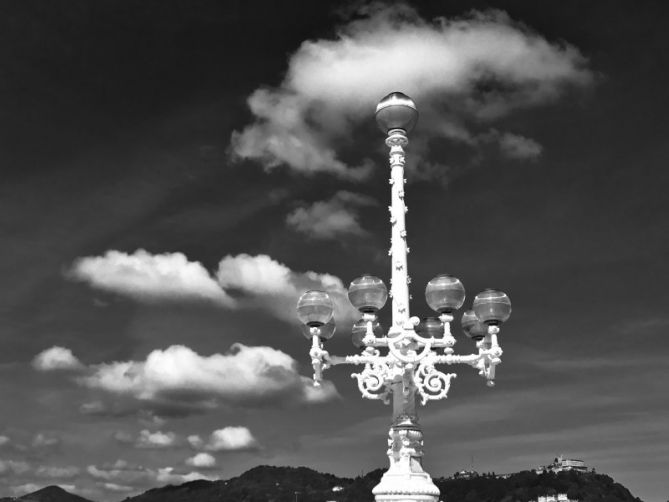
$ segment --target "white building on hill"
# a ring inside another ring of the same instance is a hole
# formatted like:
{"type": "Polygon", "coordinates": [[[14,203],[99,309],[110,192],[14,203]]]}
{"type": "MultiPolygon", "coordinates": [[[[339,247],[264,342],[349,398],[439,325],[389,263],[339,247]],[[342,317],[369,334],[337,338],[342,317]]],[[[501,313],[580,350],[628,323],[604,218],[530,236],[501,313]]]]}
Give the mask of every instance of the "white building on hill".
{"type": "MultiPolygon", "coordinates": [[[[567,471],[588,472],[588,468],[583,460],[575,459],[567,459],[560,455],[549,465],[539,467],[533,470],[538,473],[549,472],[560,472],[567,471]]],[[[548,502],[546,501],[539,501],[542,502],[548,502]]]]}

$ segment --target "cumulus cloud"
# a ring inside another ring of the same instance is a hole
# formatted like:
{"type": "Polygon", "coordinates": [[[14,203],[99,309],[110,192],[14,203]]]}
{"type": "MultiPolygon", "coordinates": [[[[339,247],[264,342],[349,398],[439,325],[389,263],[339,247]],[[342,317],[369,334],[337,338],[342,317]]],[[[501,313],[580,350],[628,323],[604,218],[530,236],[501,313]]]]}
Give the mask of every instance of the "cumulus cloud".
{"type": "Polygon", "coordinates": [[[144,428],[140,433],[135,442],[135,447],[145,449],[154,449],[169,448],[175,446],[177,443],[177,435],[172,432],[168,432],[164,433],[160,431],[152,432],[144,428]]]}
{"type": "MultiPolygon", "coordinates": [[[[191,262],[181,253],[152,255],[141,249],[132,254],[111,250],[102,256],[81,258],[76,260],[70,271],[69,276],[89,283],[92,287],[125,295],[138,300],[151,302],[202,299],[215,302],[225,308],[261,308],[280,318],[293,323],[297,322],[294,312],[296,300],[305,290],[320,289],[328,291],[333,297],[339,322],[354,322],[359,315],[348,302],[343,282],[333,275],[311,271],[297,272],[266,255],[251,256],[247,254],[229,255],[221,259],[214,277],[198,262],[191,262]]],[[[342,197],[364,203],[362,197],[350,194],[342,197]]],[[[62,352],[69,349],[58,348],[61,352],[54,354],[63,359],[68,356],[62,352]]]]}
{"type": "Polygon", "coordinates": [[[58,346],[54,346],[41,352],[33,359],[32,364],[35,369],[39,371],[70,370],[78,370],[84,367],[82,363],[75,357],[70,349],[58,346]]]}
{"type": "Polygon", "coordinates": [[[192,457],[186,459],[185,463],[192,467],[206,469],[212,468],[216,466],[216,460],[214,456],[208,453],[201,452],[196,454],[192,457]]]}
{"type": "Polygon", "coordinates": [[[248,428],[241,426],[228,426],[214,431],[213,431],[206,442],[196,435],[189,436],[188,441],[191,446],[198,449],[203,449],[216,452],[225,451],[245,450],[252,449],[257,447],[257,442],[248,428]]]}
{"type": "Polygon", "coordinates": [[[377,201],[367,196],[347,191],[339,191],[329,200],[316,202],[308,206],[298,207],[286,217],[286,222],[289,227],[314,239],[337,239],[343,236],[364,236],[368,233],[361,227],[359,209],[364,206],[375,205],[377,201]]]}
{"type": "Polygon", "coordinates": [[[189,261],[182,253],[151,254],[144,250],[140,249],[131,254],[109,249],[103,256],[91,256],[77,259],[69,271],[68,276],[74,279],[89,283],[91,287],[127,296],[141,301],[152,302],[161,301],[206,300],[219,304],[229,306],[233,303],[231,298],[224,292],[201,263],[189,261]]]}
{"type": "Polygon", "coordinates": [[[228,255],[220,261],[216,275],[221,286],[227,290],[233,290],[242,296],[236,298],[239,306],[260,307],[271,312],[277,317],[293,323],[297,322],[294,311],[297,300],[301,294],[308,290],[315,289],[327,291],[333,299],[335,306],[335,316],[339,322],[354,322],[360,316],[347,300],[347,291],[341,279],[331,274],[310,271],[301,273],[293,271],[285,265],[266,255],[251,256],[245,253],[234,256],[228,255]]]}
{"type": "MultiPolygon", "coordinates": [[[[330,381],[313,390],[311,381],[297,372],[297,363],[292,357],[278,350],[268,347],[250,347],[240,344],[234,344],[228,353],[203,356],[182,345],[171,346],[164,350],[153,350],[144,361],[129,361],[95,365],[90,367],[87,374],[76,378],[81,385],[94,389],[99,389],[114,395],[130,397],[148,405],[187,407],[191,409],[211,409],[219,402],[257,404],[277,401],[317,402],[334,398],[338,394],[330,381]]],[[[156,440],[171,439],[155,436],[156,440]]],[[[146,438],[153,437],[146,431],[146,438]]]]}
{"type": "Polygon", "coordinates": [[[570,88],[589,85],[593,78],[585,59],[576,48],[565,43],[552,43],[526,26],[512,20],[502,11],[474,12],[461,18],[425,20],[408,4],[370,4],[359,11],[357,19],[339,27],[335,39],[305,41],[290,58],[285,78],[277,88],[258,88],[247,100],[256,121],[231,137],[231,151],[235,157],[260,161],[268,171],[283,164],[302,174],[326,172],[347,178],[362,178],[369,173],[369,160],[362,159],[357,167],[349,167],[335,152],[351,144],[358,124],[369,121],[378,100],[389,92],[400,90],[415,98],[421,114],[420,125],[412,135],[414,160],[427,153],[426,135],[476,146],[476,137],[485,126],[515,110],[553,101],[570,88]]]}

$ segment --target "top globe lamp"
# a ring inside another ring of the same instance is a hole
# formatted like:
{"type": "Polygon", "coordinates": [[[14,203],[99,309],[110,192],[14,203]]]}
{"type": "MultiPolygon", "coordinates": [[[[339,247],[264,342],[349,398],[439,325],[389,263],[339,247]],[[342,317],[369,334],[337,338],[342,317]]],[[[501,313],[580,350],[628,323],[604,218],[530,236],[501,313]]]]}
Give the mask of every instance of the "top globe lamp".
{"type": "Polygon", "coordinates": [[[379,103],[376,108],[376,120],[378,125],[382,132],[387,133],[390,131],[398,129],[403,130],[407,134],[413,130],[418,118],[418,112],[415,104],[411,98],[400,92],[393,92],[384,97],[379,103]]]}
{"type": "Polygon", "coordinates": [[[381,279],[377,277],[369,275],[364,275],[353,280],[350,285],[348,291],[348,296],[352,305],[363,314],[374,314],[384,306],[388,297],[388,292],[387,288],[381,279]]]}
{"type": "Polygon", "coordinates": [[[509,297],[503,292],[492,289],[488,289],[476,295],[473,302],[473,309],[475,314],[479,321],[487,325],[492,326],[501,324],[509,319],[511,312],[511,303],[509,297]]]}
{"type": "Polygon", "coordinates": [[[427,304],[435,311],[441,314],[449,314],[458,309],[463,305],[465,298],[465,290],[460,280],[452,276],[445,274],[441,274],[429,281],[426,287],[425,294],[427,304]]]}
{"type": "Polygon", "coordinates": [[[299,299],[297,303],[297,315],[300,321],[307,326],[312,327],[320,327],[326,324],[333,318],[334,308],[333,302],[326,292],[317,290],[311,290],[304,293],[299,299]]]}

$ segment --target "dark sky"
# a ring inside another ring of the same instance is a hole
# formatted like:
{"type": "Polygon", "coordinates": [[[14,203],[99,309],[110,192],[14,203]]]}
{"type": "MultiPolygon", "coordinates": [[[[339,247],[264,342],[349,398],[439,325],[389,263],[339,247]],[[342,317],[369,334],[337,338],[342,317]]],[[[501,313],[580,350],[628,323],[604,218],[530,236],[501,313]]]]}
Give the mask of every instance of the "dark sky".
{"type": "MultiPolygon", "coordinates": [[[[0,495],[21,494],[54,482],[94,500],[117,500],[153,486],[206,476],[228,478],[258,464],[301,465],[348,476],[385,465],[385,438],[391,410],[378,402],[362,401],[346,367],[329,370],[330,385],[316,394],[303,377],[310,375],[308,348],[293,313],[296,299],[306,288],[328,287],[337,297],[354,277],[368,272],[389,280],[387,154],[373,117],[375,103],[388,92],[401,90],[415,98],[421,116],[408,148],[407,218],[414,315],[430,315],[421,291],[430,278],[445,271],[461,278],[470,298],[487,286],[508,292],[515,310],[500,336],[505,353],[493,391],[468,367],[448,368],[458,373],[447,401],[433,402],[420,410],[426,437],[426,469],[436,477],[472,466],[479,471],[511,472],[545,464],[562,453],[608,474],[646,501],[666,501],[669,460],[669,403],[666,396],[667,302],[669,111],[669,8],[661,1],[466,2],[462,1],[391,4],[185,0],[99,1],[3,0],[0,4],[0,207],[2,282],[0,293],[0,495]]],[[[354,316],[339,302],[339,329],[329,347],[334,354],[353,353],[347,332],[354,316]]],[[[473,346],[455,326],[458,353],[469,353],[473,346]]],[[[387,327],[390,307],[380,317],[387,327]]]]}

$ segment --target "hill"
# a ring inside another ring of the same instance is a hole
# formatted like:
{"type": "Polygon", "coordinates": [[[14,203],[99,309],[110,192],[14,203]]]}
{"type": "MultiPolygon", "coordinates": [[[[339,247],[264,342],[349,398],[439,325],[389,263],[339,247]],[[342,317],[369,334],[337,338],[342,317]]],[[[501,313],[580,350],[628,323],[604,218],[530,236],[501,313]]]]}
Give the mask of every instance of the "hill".
{"type": "Polygon", "coordinates": [[[80,496],[70,493],[58,486],[48,486],[39,490],[22,496],[17,498],[0,498],[0,502],[80,502],[91,502],[91,501],[80,496]]]}
{"type": "MultiPolygon", "coordinates": [[[[123,502],[322,502],[328,501],[347,502],[370,502],[374,501],[371,490],[379,482],[384,470],[379,469],[355,478],[342,478],[305,468],[259,466],[227,481],[196,481],[177,486],[169,486],[150,490],[136,497],[128,498],[123,502]]],[[[435,482],[441,491],[441,499],[447,502],[529,502],[541,496],[566,492],[570,499],[582,502],[642,502],[608,476],[599,474],[567,472],[537,474],[528,470],[504,478],[488,475],[467,479],[436,478],[435,482]]]]}
{"type": "MultiPolygon", "coordinates": [[[[176,486],[170,485],[149,490],[137,496],[127,498],[122,502],[325,502],[329,501],[346,502],[373,502],[372,489],[379,481],[385,469],[377,469],[357,478],[342,478],[303,467],[258,466],[233,479],[217,481],[198,480],[176,486]]],[[[525,502],[536,501],[539,496],[567,493],[569,499],[581,502],[641,502],[624,487],[607,475],[592,473],[563,472],[538,474],[531,471],[524,471],[503,477],[489,474],[467,479],[435,478],[435,483],[441,491],[441,500],[448,502],[525,502]]],[[[84,498],[73,494],[57,486],[50,486],[15,499],[0,497],[0,502],[91,502],[84,498]]]]}

